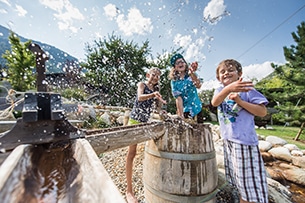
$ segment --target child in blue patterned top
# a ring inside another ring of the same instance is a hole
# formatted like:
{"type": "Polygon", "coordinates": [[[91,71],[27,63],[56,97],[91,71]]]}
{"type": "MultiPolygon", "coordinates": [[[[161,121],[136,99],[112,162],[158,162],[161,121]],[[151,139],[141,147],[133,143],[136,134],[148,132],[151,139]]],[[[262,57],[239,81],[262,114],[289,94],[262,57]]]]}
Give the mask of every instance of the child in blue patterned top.
{"type": "Polygon", "coordinates": [[[268,190],[266,178],[266,173],[264,165],[258,146],[258,137],[255,130],[254,116],[264,117],[267,113],[266,106],[269,102],[261,93],[254,89],[252,82],[244,82],[241,77],[242,73],[242,67],[240,63],[232,59],[228,59],[221,62],[218,66],[216,72],[216,78],[221,82],[223,86],[215,90],[211,103],[213,106],[218,107],[218,118],[220,126],[220,131],[223,139],[224,147],[224,154],[225,172],[228,182],[239,191],[241,203],[248,203],[252,202],[259,203],[268,203],[268,190]]]}
{"type": "Polygon", "coordinates": [[[201,82],[196,73],[195,73],[198,67],[198,62],[193,62],[189,68],[182,55],[180,54],[176,54],[171,57],[170,63],[173,66],[170,72],[169,77],[171,80],[171,88],[173,96],[176,98],[176,103],[177,113],[180,117],[185,118],[193,118],[197,117],[197,123],[203,123],[202,104],[199,98],[197,91],[201,86],[201,82]]]}

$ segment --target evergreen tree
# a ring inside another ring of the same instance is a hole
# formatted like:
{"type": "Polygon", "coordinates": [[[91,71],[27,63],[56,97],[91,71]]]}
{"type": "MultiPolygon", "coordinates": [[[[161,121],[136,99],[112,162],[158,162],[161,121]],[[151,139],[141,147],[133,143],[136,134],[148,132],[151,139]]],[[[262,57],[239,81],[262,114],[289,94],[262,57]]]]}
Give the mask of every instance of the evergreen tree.
{"type": "Polygon", "coordinates": [[[283,81],[282,84],[283,91],[278,91],[273,94],[278,103],[278,107],[281,113],[280,114],[285,122],[289,122],[293,125],[299,125],[303,122],[305,122],[305,101],[304,97],[305,93],[305,36],[305,22],[302,22],[297,28],[297,32],[293,32],[292,36],[296,44],[289,47],[284,47],[284,54],[287,64],[281,65],[271,64],[274,69],[277,77],[283,81]]]}
{"type": "Polygon", "coordinates": [[[8,68],[7,80],[9,81],[13,89],[17,91],[25,91],[36,87],[34,81],[36,80],[34,72],[35,62],[35,58],[33,54],[29,51],[27,47],[31,44],[31,40],[24,43],[21,43],[19,38],[15,33],[11,32],[9,36],[9,41],[11,45],[11,51],[8,50],[2,55],[7,61],[6,65],[8,68]]]}

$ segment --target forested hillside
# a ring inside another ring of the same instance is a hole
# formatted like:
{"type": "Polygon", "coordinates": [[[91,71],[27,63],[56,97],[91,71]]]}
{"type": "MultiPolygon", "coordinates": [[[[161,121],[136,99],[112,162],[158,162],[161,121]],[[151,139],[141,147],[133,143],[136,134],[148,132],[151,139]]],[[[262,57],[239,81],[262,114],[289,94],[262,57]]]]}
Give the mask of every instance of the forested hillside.
{"type": "MultiPolygon", "coordinates": [[[[63,72],[62,67],[63,69],[64,64],[78,61],[78,59],[59,49],[51,45],[47,44],[37,41],[34,40],[36,39],[27,39],[23,37],[18,35],[18,33],[14,33],[19,37],[21,42],[26,42],[24,41],[32,40],[33,43],[37,43],[43,50],[49,54],[50,60],[48,60],[46,64],[47,68],[47,73],[58,73],[63,72]]],[[[10,30],[5,27],[0,25],[0,65],[1,67],[5,67],[6,60],[2,57],[2,55],[6,50],[10,50],[10,46],[8,38],[10,34],[10,30]]]]}

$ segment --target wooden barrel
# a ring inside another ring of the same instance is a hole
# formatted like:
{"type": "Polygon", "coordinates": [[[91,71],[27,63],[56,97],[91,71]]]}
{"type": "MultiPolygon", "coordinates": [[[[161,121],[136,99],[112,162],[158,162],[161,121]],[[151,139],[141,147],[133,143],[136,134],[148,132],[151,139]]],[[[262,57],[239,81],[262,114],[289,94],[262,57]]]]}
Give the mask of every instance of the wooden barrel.
{"type": "Polygon", "coordinates": [[[146,142],[145,149],[145,155],[143,163],[143,177],[145,202],[150,203],[195,203],[199,202],[216,203],[216,198],[218,178],[218,172],[215,151],[210,127],[206,124],[194,124],[190,125],[181,121],[180,123],[167,123],[167,129],[163,137],[157,140],[153,140],[146,142]]]}

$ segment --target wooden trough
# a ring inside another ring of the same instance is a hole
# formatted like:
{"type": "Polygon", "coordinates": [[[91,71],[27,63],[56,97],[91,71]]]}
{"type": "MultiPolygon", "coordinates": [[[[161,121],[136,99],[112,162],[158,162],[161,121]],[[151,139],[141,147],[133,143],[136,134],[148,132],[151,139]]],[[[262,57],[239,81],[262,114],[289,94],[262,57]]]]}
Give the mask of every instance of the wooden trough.
{"type": "MultiPolygon", "coordinates": [[[[73,139],[72,140],[67,137],[66,141],[62,136],[59,141],[47,143],[31,144],[22,144],[17,147],[11,152],[4,153],[6,156],[0,168],[0,197],[3,203],[22,202],[26,200],[25,202],[97,202],[101,203],[118,202],[125,202],[122,196],[104,168],[97,155],[98,154],[152,139],[157,139],[165,133],[165,125],[161,122],[143,124],[107,129],[93,130],[85,132],[85,138],[73,139]]],[[[10,147],[13,145],[6,145],[10,147]]]]}
{"type": "Polygon", "coordinates": [[[60,144],[57,146],[52,146],[52,144],[43,144],[38,146],[28,145],[21,145],[14,149],[0,168],[0,198],[2,203],[17,202],[29,202],[33,203],[38,202],[98,202],[105,203],[114,202],[121,203],[125,202],[122,196],[114,184],[87,140],[83,139],[79,139],[60,144]]]}

